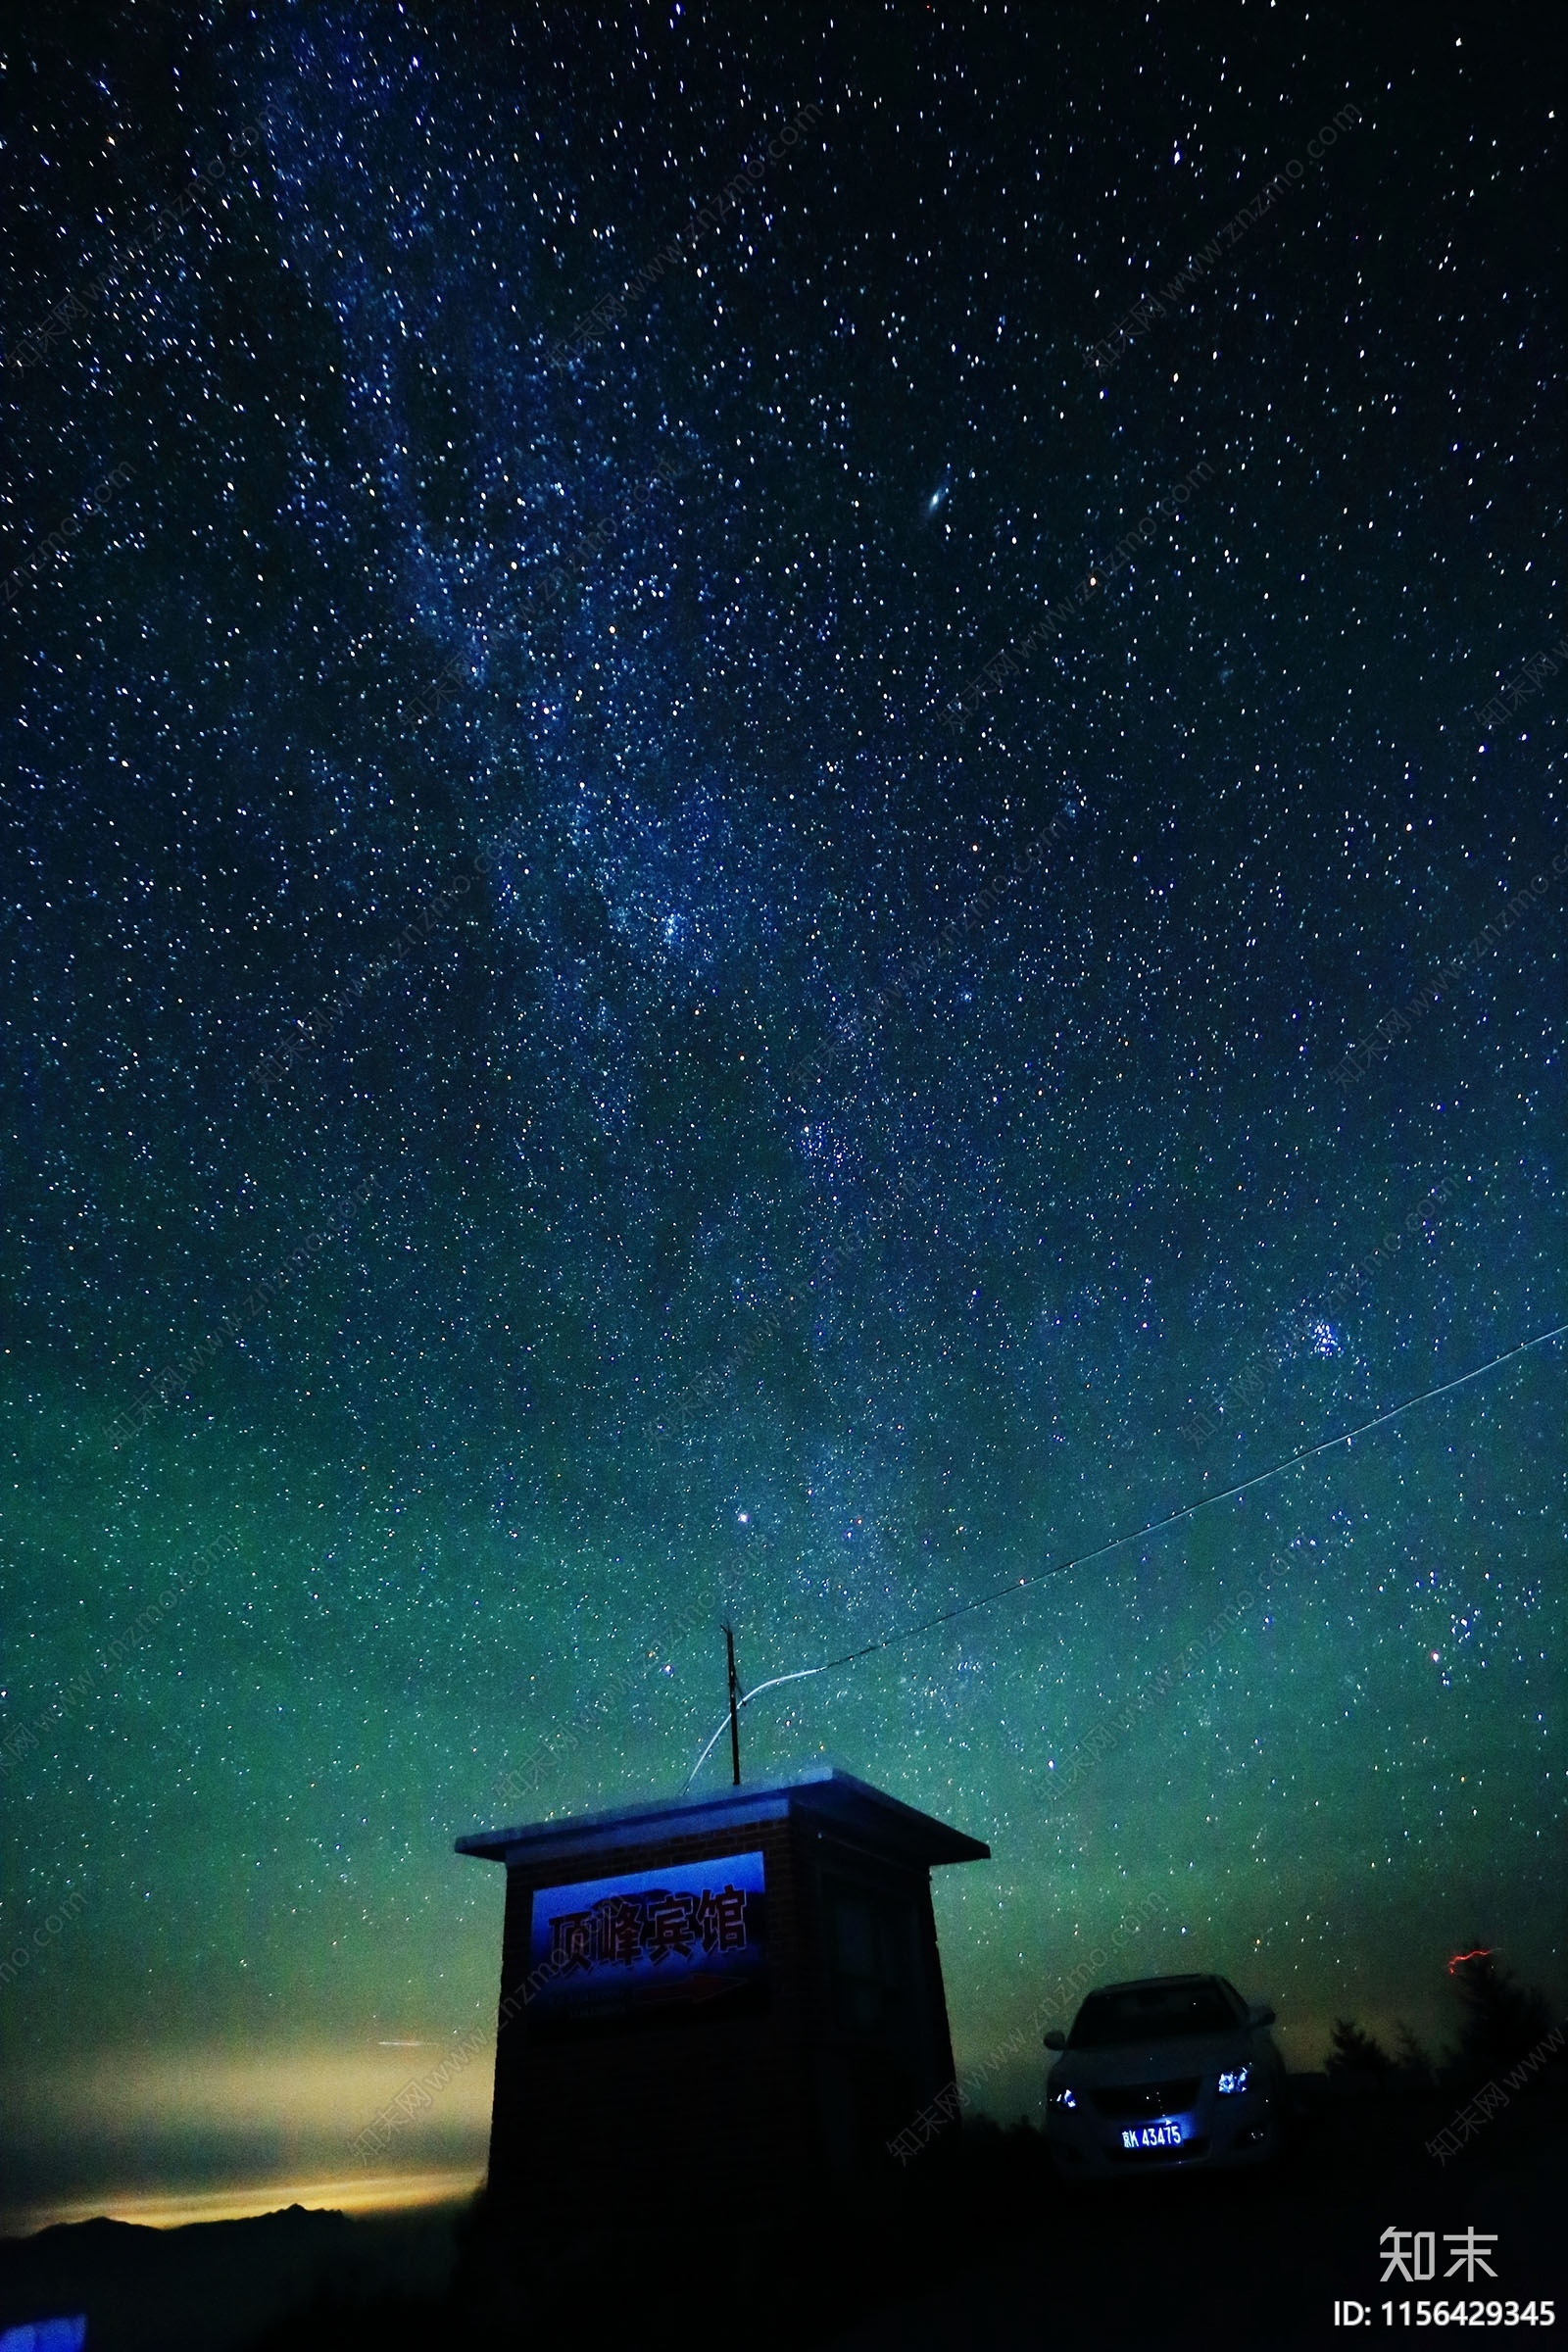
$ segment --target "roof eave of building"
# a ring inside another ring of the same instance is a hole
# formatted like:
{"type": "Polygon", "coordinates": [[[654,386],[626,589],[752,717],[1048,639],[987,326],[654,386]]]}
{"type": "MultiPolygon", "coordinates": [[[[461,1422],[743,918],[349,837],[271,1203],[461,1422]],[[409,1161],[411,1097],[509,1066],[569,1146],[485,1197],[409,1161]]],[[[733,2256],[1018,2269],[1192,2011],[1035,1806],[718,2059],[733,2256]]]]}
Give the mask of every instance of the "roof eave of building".
{"type": "Polygon", "coordinates": [[[612,1808],[605,1811],[469,1834],[454,1841],[458,1853],[514,1864],[549,1861],[556,1853],[609,1853],[674,1836],[714,1835],[787,1818],[793,1812],[809,1815],[830,1828],[850,1829],[925,1866],[989,1859],[989,1847],[899,1799],[830,1766],[816,1766],[778,1782],[612,1808]]]}

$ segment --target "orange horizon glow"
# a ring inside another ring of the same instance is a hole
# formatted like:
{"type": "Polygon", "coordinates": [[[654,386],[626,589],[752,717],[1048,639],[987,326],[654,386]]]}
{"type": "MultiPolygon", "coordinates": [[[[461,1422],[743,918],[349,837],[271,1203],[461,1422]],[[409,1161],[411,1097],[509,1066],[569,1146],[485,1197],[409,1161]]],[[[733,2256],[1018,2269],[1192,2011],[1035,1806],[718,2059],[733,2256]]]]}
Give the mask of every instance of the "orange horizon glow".
{"type": "Polygon", "coordinates": [[[202,2190],[126,2190],[40,2205],[0,2219],[0,2229],[13,2235],[26,2235],[46,2228],[103,2218],[159,2230],[172,2230],[200,2223],[261,2218],[298,2205],[308,2210],[362,2214],[390,2213],[464,2201],[483,2183],[484,2171],[463,2170],[331,2180],[280,2180],[202,2190]]]}

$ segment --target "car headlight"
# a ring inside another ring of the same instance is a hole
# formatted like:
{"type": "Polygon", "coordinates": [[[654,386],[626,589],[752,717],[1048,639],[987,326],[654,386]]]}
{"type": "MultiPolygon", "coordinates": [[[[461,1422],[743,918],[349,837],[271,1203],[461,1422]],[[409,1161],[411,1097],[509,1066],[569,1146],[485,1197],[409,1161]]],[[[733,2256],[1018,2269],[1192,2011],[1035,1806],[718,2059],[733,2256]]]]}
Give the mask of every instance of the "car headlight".
{"type": "Polygon", "coordinates": [[[1064,2085],[1052,2088],[1048,2091],[1048,2103],[1050,2107],[1060,2110],[1074,2110],[1078,2104],[1071,2088],[1064,2085]]]}
{"type": "Polygon", "coordinates": [[[1233,2094],[1244,2093],[1249,2089],[1252,2071],[1249,2065],[1236,2070],[1223,2072],[1218,2075],[1217,2089],[1220,2094],[1233,2094]]]}

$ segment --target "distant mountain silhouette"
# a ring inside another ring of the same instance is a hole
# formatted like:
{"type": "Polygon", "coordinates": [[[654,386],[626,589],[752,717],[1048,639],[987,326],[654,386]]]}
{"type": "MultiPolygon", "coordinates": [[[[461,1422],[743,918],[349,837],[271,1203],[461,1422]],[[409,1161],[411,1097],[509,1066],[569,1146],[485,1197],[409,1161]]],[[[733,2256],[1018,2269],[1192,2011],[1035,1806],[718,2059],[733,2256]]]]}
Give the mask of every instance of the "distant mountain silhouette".
{"type": "Polygon", "coordinates": [[[32,2320],[86,2312],[90,2352],[239,2352],[278,2319],[313,2302],[327,2288],[359,2301],[387,2290],[412,2297],[444,2289],[452,2254],[450,2208],[371,2218],[294,2205],[269,2215],[163,2230],[105,2218],[52,2226],[24,2238],[0,2239],[0,2328],[32,2320]]]}

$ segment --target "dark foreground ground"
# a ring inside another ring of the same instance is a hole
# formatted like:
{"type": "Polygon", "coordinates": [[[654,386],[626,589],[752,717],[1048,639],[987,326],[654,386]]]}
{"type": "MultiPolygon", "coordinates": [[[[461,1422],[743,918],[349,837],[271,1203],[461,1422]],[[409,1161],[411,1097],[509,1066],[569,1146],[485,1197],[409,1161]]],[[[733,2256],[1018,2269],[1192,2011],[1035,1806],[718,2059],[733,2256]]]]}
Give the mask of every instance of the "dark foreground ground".
{"type": "Polygon", "coordinates": [[[1368,2309],[1360,2339],[1408,2340],[1419,2328],[1416,2299],[1456,2298],[1464,2277],[1448,2281],[1445,2232],[1496,2232],[1492,2282],[1479,2273],[1466,2297],[1538,2304],[1538,2325],[1467,2328],[1459,2342],[1549,2343],[1568,2326],[1567,2100],[1557,2097],[1515,2103],[1444,2167],[1427,2155],[1424,2143],[1451,2116],[1453,2101],[1370,2103],[1301,2119],[1285,2161],[1270,2173],[1152,2180],[1072,2196],[1051,2188],[1033,2218],[1021,2211],[1015,2182],[998,2199],[1007,2215],[980,2259],[829,2336],[832,2352],[1090,2352],[1090,2347],[1204,2347],[1211,2352],[1280,2352],[1357,2340],[1335,2323],[1335,2302],[1352,2298],[1368,2309]],[[1437,2278],[1427,2284],[1383,2283],[1379,2237],[1387,2226],[1436,2232],[1437,2278]],[[1556,2327],[1539,2325],[1540,2299],[1557,2298],[1556,2327]],[[1386,2297],[1396,2303],[1392,2328],[1383,2316],[1386,2297]],[[1396,2305],[1410,2298],[1408,2326],[1396,2305]]]}
{"type": "Polygon", "coordinates": [[[553,2340],[625,2340],[640,2352],[719,2341],[850,2352],[999,2352],[1150,2346],[1247,2352],[1346,2342],[1333,2305],[1351,2297],[1369,2308],[1362,2340],[1419,2333],[1417,2298],[1490,2298],[1520,2307],[1515,2325],[1467,2327],[1464,2342],[1544,2343],[1568,2328],[1568,2101],[1559,2090],[1517,2099],[1444,2168],[1423,2145],[1452,2114],[1452,2098],[1321,2105],[1299,2116],[1287,2158],[1270,2174],[1134,2181],[1092,2193],[1064,2191],[1052,2178],[1038,2134],[981,2129],[936,2143],[880,2198],[857,2210],[835,2201],[780,2241],[763,2218],[725,2219],[700,2163],[692,2167],[687,2210],[675,2227],[521,2243],[497,2233],[480,2213],[369,2221],[302,2213],[162,2232],[98,2222],[0,2246],[0,2324],[85,2309],[90,2352],[404,2352],[412,2346],[519,2346],[553,2340]],[[1436,2232],[1437,2278],[1383,2285],[1379,2234],[1389,2226],[1436,2232]],[[1496,2236],[1487,2255],[1496,2278],[1449,2279],[1445,2234],[1470,2229],[1496,2236]],[[1542,2299],[1557,2299],[1556,2326],[1543,2325],[1542,2299]]]}
{"type": "Polygon", "coordinates": [[[23,2239],[0,2239],[0,2328],[47,2316],[88,2315],[88,2352],[244,2352],[265,2325],[329,2295],[360,2305],[388,2290],[404,2301],[443,2293],[453,2270],[452,2209],[370,2219],[296,2208],[262,2218],[160,2230],[103,2220],[53,2228],[23,2239]]]}

